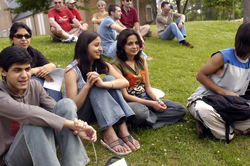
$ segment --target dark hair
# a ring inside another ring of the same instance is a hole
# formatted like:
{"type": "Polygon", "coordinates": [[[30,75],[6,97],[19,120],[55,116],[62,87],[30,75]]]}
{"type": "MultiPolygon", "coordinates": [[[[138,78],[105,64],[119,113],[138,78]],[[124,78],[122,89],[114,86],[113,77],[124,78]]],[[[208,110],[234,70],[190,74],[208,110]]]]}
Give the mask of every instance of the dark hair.
{"type": "Polygon", "coordinates": [[[89,54],[88,53],[88,47],[89,43],[90,43],[98,37],[100,37],[98,33],[92,31],[88,31],[88,30],[82,32],[79,37],[75,47],[75,51],[74,60],[77,59],[79,60],[78,65],[78,66],[85,81],[86,81],[86,74],[91,71],[95,71],[99,73],[100,74],[105,74],[109,71],[109,67],[108,66],[100,55],[100,59],[95,60],[92,66],[91,65],[90,60],[91,62],[91,58],[89,54]]]}
{"type": "MultiPolygon", "coordinates": [[[[123,49],[127,42],[128,37],[132,35],[136,35],[137,38],[139,43],[140,49],[142,46],[142,42],[140,37],[136,31],[134,29],[130,28],[128,29],[124,29],[119,35],[117,42],[117,52],[116,50],[117,57],[123,61],[129,60],[128,59],[126,53],[123,49]]],[[[140,55],[141,55],[141,51],[139,51],[135,57],[134,56],[134,60],[137,62],[135,63],[142,63],[142,59],[140,55]]]]}
{"type": "Polygon", "coordinates": [[[237,55],[237,56],[242,57],[248,56],[246,55],[250,53],[250,21],[243,23],[238,29],[238,30],[235,37],[235,48],[237,55]]]}
{"type": "MultiPolygon", "coordinates": [[[[8,69],[15,63],[19,63],[23,64],[26,63],[30,63],[31,65],[32,59],[30,55],[27,50],[26,50],[20,46],[9,46],[2,50],[2,52],[0,54],[0,67],[2,67],[4,71],[8,72],[8,69]]],[[[2,76],[3,80],[5,80],[5,78],[6,77],[2,76]]]]}
{"type": "Polygon", "coordinates": [[[117,7],[121,7],[119,5],[115,4],[111,4],[108,9],[109,16],[111,16],[111,11],[115,12],[116,8],[117,7]]]}
{"type": "Polygon", "coordinates": [[[32,32],[30,28],[25,24],[22,22],[16,22],[11,26],[10,31],[9,38],[12,40],[14,36],[14,35],[18,30],[19,28],[23,28],[27,30],[30,35],[32,36],[32,32]]]}
{"type": "Polygon", "coordinates": [[[169,4],[169,2],[162,1],[164,2],[161,3],[161,8],[162,8],[166,5],[164,4],[169,4]]]}

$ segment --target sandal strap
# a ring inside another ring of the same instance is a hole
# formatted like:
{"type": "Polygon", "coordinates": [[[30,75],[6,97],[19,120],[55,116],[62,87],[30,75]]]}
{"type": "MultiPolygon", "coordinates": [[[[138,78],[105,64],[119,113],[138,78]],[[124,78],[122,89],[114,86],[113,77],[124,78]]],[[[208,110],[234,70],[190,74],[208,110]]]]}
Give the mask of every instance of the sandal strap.
{"type": "Polygon", "coordinates": [[[110,144],[109,145],[110,148],[112,148],[116,146],[120,145],[124,147],[124,143],[120,138],[110,144]]]}
{"type": "Polygon", "coordinates": [[[127,136],[122,138],[122,139],[125,143],[129,141],[130,142],[133,144],[133,139],[131,135],[129,135],[127,136]]]}

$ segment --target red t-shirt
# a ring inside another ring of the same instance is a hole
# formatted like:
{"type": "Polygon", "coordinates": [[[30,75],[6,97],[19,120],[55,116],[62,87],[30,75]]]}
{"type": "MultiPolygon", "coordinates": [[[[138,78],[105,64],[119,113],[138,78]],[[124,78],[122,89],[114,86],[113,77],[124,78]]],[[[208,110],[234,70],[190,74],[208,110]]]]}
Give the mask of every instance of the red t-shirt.
{"type": "Polygon", "coordinates": [[[71,22],[74,18],[74,16],[67,8],[63,8],[60,12],[55,10],[55,9],[50,10],[48,14],[49,19],[50,18],[54,18],[56,22],[60,25],[63,30],[67,32],[71,30],[72,30],[72,28],[70,24],[70,20],[71,22]]]}
{"type": "Polygon", "coordinates": [[[139,22],[139,20],[137,12],[135,8],[131,7],[130,8],[127,12],[123,9],[123,6],[121,6],[122,15],[121,16],[120,22],[125,26],[128,28],[132,28],[134,27],[134,23],[137,22],[139,22]]]}
{"type": "Polygon", "coordinates": [[[83,20],[78,10],[74,8],[73,10],[70,10],[74,16],[78,21],[83,21],[83,20]]]}

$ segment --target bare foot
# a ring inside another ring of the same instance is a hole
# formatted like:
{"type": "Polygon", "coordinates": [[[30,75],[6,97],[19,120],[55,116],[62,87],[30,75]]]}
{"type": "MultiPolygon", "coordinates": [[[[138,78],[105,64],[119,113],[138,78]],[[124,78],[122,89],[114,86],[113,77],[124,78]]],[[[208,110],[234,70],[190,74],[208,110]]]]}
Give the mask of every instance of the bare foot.
{"type": "Polygon", "coordinates": [[[122,137],[122,139],[126,145],[127,144],[131,149],[131,150],[135,151],[139,149],[140,149],[140,145],[138,141],[134,139],[131,135],[127,135],[129,136],[122,137]]]}
{"type": "Polygon", "coordinates": [[[115,140],[111,141],[111,139],[109,140],[105,140],[107,139],[103,138],[104,142],[108,145],[115,151],[119,153],[130,153],[131,151],[130,147],[126,144],[124,142],[123,146],[116,141],[118,141],[118,137],[117,140],[115,140]]]}
{"type": "Polygon", "coordinates": [[[147,60],[149,61],[153,60],[153,57],[149,57],[148,55],[147,60]]]}
{"type": "Polygon", "coordinates": [[[111,126],[109,127],[105,130],[104,131],[104,136],[103,141],[106,143],[106,147],[110,150],[112,151],[113,149],[113,153],[123,153],[127,154],[131,152],[131,150],[121,139],[120,141],[116,134],[112,126],[111,126]]]}

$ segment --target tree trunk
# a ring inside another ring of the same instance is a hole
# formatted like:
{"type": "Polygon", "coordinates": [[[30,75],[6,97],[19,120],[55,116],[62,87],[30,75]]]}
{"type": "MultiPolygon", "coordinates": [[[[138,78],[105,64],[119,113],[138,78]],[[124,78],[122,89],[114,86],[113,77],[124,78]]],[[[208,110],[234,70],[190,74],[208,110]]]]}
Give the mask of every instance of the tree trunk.
{"type": "MultiPolygon", "coordinates": [[[[152,9],[153,13],[153,19],[155,23],[156,20],[157,12],[157,8],[156,1],[154,0],[150,0],[151,2],[152,9]]],[[[138,0],[138,1],[139,1],[140,0],[138,0]]]]}
{"type": "Polygon", "coordinates": [[[249,11],[250,7],[250,1],[248,0],[244,0],[244,4],[243,15],[243,22],[245,22],[250,21],[250,9],[249,11]]]}
{"type": "Polygon", "coordinates": [[[209,12],[210,16],[210,20],[212,20],[212,9],[211,7],[209,12]]]}
{"type": "Polygon", "coordinates": [[[223,4],[223,20],[225,20],[225,9],[223,4]]]}
{"type": "Polygon", "coordinates": [[[203,21],[202,14],[202,4],[201,0],[199,0],[200,2],[200,13],[201,21],[203,21]]]}
{"type": "Polygon", "coordinates": [[[192,14],[193,18],[192,18],[194,22],[195,20],[195,15],[193,11],[194,11],[193,8],[194,7],[192,3],[191,8],[192,14]]]}
{"type": "Polygon", "coordinates": [[[181,9],[180,2],[182,0],[176,0],[177,7],[178,13],[181,13],[181,9]]]}
{"type": "Polygon", "coordinates": [[[182,14],[185,14],[185,9],[186,11],[187,5],[189,0],[186,0],[183,10],[182,14]]]}
{"type": "Polygon", "coordinates": [[[234,11],[234,0],[232,0],[232,4],[233,16],[233,22],[235,18],[234,14],[235,16],[234,11]]]}

